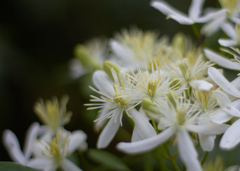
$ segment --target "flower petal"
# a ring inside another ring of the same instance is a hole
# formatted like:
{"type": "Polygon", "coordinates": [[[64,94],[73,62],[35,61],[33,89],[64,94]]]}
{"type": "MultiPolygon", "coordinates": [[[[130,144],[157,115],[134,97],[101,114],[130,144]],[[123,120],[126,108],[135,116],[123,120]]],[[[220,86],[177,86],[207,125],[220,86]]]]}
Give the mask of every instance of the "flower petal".
{"type": "Polygon", "coordinates": [[[176,21],[181,24],[188,25],[194,24],[194,21],[193,20],[188,18],[189,17],[185,17],[178,15],[169,15],[168,18],[174,19],[176,21]]]}
{"type": "Polygon", "coordinates": [[[209,91],[213,86],[212,84],[207,82],[208,81],[200,80],[193,80],[189,82],[190,86],[196,89],[205,91],[209,91]]]}
{"type": "Polygon", "coordinates": [[[166,15],[171,15],[182,16],[184,18],[188,18],[187,15],[186,15],[183,13],[172,7],[167,3],[163,1],[152,1],[150,5],[155,8],[161,12],[166,15]]]}
{"type": "Polygon", "coordinates": [[[221,91],[217,90],[215,90],[214,93],[215,96],[219,105],[221,108],[222,109],[229,114],[233,116],[240,117],[240,111],[235,107],[234,107],[229,99],[226,94],[221,91]]]}
{"type": "Polygon", "coordinates": [[[157,135],[140,141],[135,142],[131,142],[127,143],[123,142],[117,144],[117,149],[128,154],[137,154],[146,152],[151,150],[156,147],[162,143],[163,143],[166,141],[173,135],[174,131],[173,127],[170,127],[168,128],[157,135]]]}
{"type": "Polygon", "coordinates": [[[189,8],[189,17],[193,19],[197,19],[200,15],[202,11],[203,4],[205,0],[192,0],[192,2],[189,8]]]}
{"type": "Polygon", "coordinates": [[[77,166],[67,159],[66,160],[65,158],[64,163],[61,164],[62,169],[66,171],[83,171],[81,169],[77,167],[77,166]]]}
{"type": "Polygon", "coordinates": [[[230,17],[231,21],[232,21],[237,24],[240,25],[240,21],[239,17],[232,17],[234,16],[230,17]]]}
{"type": "Polygon", "coordinates": [[[156,135],[156,133],[153,127],[147,119],[139,112],[134,108],[134,109],[129,110],[128,113],[132,116],[131,118],[134,122],[136,131],[137,131],[141,138],[141,139],[145,139],[156,135]]]}
{"type": "Polygon", "coordinates": [[[36,139],[38,134],[39,128],[39,123],[36,122],[32,124],[28,130],[26,134],[26,137],[24,146],[23,151],[25,155],[26,159],[29,159],[32,153],[34,144],[36,142],[35,137],[36,139]]]}
{"type": "Polygon", "coordinates": [[[198,159],[198,155],[195,148],[193,143],[189,135],[186,130],[182,129],[179,129],[177,132],[178,143],[178,147],[179,153],[181,159],[185,165],[188,171],[202,171],[200,163],[198,159]]]}
{"type": "Polygon", "coordinates": [[[52,160],[51,160],[48,158],[36,157],[38,158],[34,158],[29,161],[27,165],[27,166],[31,167],[35,169],[44,169],[46,166],[51,165],[52,160]]]}
{"type": "Polygon", "coordinates": [[[118,118],[117,117],[115,121],[115,117],[112,117],[109,121],[107,125],[105,126],[100,135],[97,143],[97,148],[103,148],[107,147],[115,135],[119,128],[120,124],[120,122],[118,118]]]}
{"type": "Polygon", "coordinates": [[[9,154],[12,160],[20,163],[25,164],[27,161],[25,157],[20,148],[19,143],[17,138],[13,132],[9,130],[5,130],[3,133],[3,143],[9,154]]]}
{"type": "Polygon", "coordinates": [[[201,29],[201,34],[205,36],[210,36],[216,32],[218,29],[219,31],[219,29],[222,24],[226,19],[225,17],[221,17],[219,18],[214,20],[204,25],[201,29]]]}
{"type": "Polygon", "coordinates": [[[236,88],[232,86],[230,82],[215,68],[211,67],[208,70],[208,74],[216,84],[220,86],[223,90],[235,97],[236,97],[240,98],[240,91],[236,89],[236,88]]]}
{"type": "Polygon", "coordinates": [[[212,114],[211,112],[210,119],[211,121],[218,124],[224,123],[230,120],[233,116],[228,114],[228,113],[224,111],[220,108],[220,109],[215,110],[212,114]]]}
{"type": "Polygon", "coordinates": [[[95,71],[93,75],[93,81],[94,85],[98,88],[97,89],[104,93],[108,95],[111,95],[110,91],[112,90],[113,91],[112,83],[113,83],[112,81],[104,71],[98,70],[99,71],[95,71]]]}
{"type": "Polygon", "coordinates": [[[204,16],[197,19],[196,22],[200,23],[204,23],[214,19],[216,19],[215,21],[220,18],[224,18],[223,17],[225,18],[227,10],[225,9],[221,9],[223,10],[214,11],[210,12],[204,16]]]}
{"type": "Polygon", "coordinates": [[[134,142],[142,140],[141,136],[139,134],[136,130],[136,126],[134,126],[132,134],[131,142],[134,142]]]}
{"type": "Polygon", "coordinates": [[[204,49],[204,52],[207,58],[212,61],[221,66],[228,69],[236,70],[240,70],[240,64],[233,62],[220,55],[215,52],[212,51],[208,49],[204,49]]]}
{"type": "Polygon", "coordinates": [[[200,134],[211,135],[216,135],[224,133],[229,127],[229,125],[225,124],[219,124],[211,123],[213,124],[201,125],[186,125],[186,129],[191,132],[195,132],[200,134]]]}
{"type": "Polygon", "coordinates": [[[127,48],[122,45],[117,41],[115,39],[111,39],[113,40],[110,40],[110,45],[112,50],[116,55],[116,56],[120,58],[124,61],[127,61],[132,62],[128,59],[134,57],[134,55],[132,51],[128,48],[127,48]]]}
{"type": "Polygon", "coordinates": [[[221,141],[220,142],[220,147],[223,149],[229,150],[235,147],[240,141],[240,133],[239,129],[240,125],[240,119],[239,119],[233,123],[227,130],[222,137],[221,141]]]}
{"type": "Polygon", "coordinates": [[[203,150],[204,151],[212,151],[212,150],[214,146],[214,141],[216,137],[216,135],[210,135],[200,134],[198,135],[199,137],[201,147],[203,150]]]}
{"type": "Polygon", "coordinates": [[[236,40],[228,39],[219,39],[218,41],[220,45],[228,47],[236,46],[238,43],[236,40]]]}
{"type": "Polygon", "coordinates": [[[69,155],[78,148],[81,144],[83,142],[86,140],[87,136],[83,131],[79,130],[73,132],[72,133],[69,138],[70,142],[69,140],[69,155]]]}
{"type": "Polygon", "coordinates": [[[228,22],[225,22],[225,23],[221,25],[221,29],[233,40],[236,40],[237,36],[234,26],[233,27],[232,23],[228,22]]]}

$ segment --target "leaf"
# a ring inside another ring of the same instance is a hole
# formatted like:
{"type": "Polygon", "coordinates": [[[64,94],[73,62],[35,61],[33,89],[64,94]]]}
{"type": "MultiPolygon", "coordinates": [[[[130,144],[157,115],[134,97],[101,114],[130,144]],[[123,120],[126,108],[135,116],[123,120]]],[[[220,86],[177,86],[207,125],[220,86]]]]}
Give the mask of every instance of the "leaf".
{"type": "Polygon", "coordinates": [[[122,171],[126,171],[130,170],[124,162],[123,164],[123,161],[116,156],[108,152],[102,150],[90,149],[88,151],[88,156],[96,162],[100,164],[102,164],[109,167],[110,168],[116,170],[122,171]]]}
{"type": "Polygon", "coordinates": [[[9,171],[36,171],[36,170],[26,166],[13,162],[0,162],[0,170],[9,171]]]}

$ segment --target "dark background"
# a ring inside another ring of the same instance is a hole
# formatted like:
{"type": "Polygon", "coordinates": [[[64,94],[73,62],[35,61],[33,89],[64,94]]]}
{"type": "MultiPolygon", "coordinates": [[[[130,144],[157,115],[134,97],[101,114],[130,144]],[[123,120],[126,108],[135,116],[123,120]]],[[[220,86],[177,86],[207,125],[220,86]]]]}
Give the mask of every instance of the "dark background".
{"type": "MultiPolygon", "coordinates": [[[[112,37],[114,33],[124,28],[128,29],[135,26],[143,30],[153,30],[158,32],[162,35],[167,35],[171,38],[176,33],[180,31],[196,39],[190,26],[183,26],[172,20],[166,20],[166,16],[150,6],[150,0],[2,0],[0,3],[0,137],[4,129],[10,129],[15,133],[19,140],[21,145],[23,144],[25,132],[32,122],[38,120],[33,111],[33,105],[40,97],[44,99],[49,99],[53,96],[60,97],[66,93],[71,97],[67,107],[73,113],[72,122],[65,127],[70,131],[81,129],[88,134],[88,146],[94,149],[98,135],[92,131],[92,122],[89,122],[88,115],[92,117],[96,117],[96,112],[87,112],[83,104],[89,102],[89,90],[81,91],[89,88],[87,86],[89,80],[89,76],[84,76],[77,80],[70,79],[68,72],[68,62],[73,56],[73,52],[74,46],[78,43],[83,43],[87,40],[94,37],[112,37]]],[[[169,0],[168,2],[178,9],[187,13],[191,0],[169,0]]],[[[10,160],[1,143],[0,146],[0,161],[5,161],[10,160]]],[[[215,6],[218,1],[208,0],[204,6],[215,6]]]]}

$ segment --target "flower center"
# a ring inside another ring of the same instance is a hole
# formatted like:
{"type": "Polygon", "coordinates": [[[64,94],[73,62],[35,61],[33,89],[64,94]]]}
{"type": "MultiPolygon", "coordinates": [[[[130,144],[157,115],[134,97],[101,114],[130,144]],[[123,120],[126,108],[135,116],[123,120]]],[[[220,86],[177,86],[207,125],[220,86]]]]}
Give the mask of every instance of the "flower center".
{"type": "Polygon", "coordinates": [[[151,97],[153,98],[157,89],[158,86],[161,79],[161,78],[159,75],[157,79],[156,79],[152,77],[148,80],[148,82],[147,89],[150,96],[151,97]]]}

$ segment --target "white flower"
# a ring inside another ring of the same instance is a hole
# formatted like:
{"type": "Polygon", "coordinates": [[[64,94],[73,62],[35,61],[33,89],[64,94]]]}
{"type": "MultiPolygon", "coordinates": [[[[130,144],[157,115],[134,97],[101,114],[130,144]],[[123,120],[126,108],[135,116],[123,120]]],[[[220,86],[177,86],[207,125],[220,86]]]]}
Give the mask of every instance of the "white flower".
{"type": "Polygon", "coordinates": [[[225,23],[222,27],[222,28],[226,34],[231,38],[229,39],[222,39],[222,38],[218,40],[219,44],[223,46],[230,47],[238,45],[240,42],[240,30],[238,25],[235,26],[235,30],[233,25],[229,23],[225,23]]]}
{"type": "Polygon", "coordinates": [[[121,124],[122,126],[122,119],[124,111],[135,123],[136,128],[141,128],[137,130],[139,134],[143,133],[142,137],[155,135],[155,131],[148,121],[141,115],[143,114],[138,113],[134,107],[140,103],[137,98],[135,98],[133,91],[133,87],[132,78],[127,74],[119,74],[119,78],[116,73],[112,68],[112,73],[114,80],[114,82],[111,81],[107,74],[103,71],[96,71],[93,76],[93,81],[95,85],[100,91],[96,90],[92,87],[91,89],[101,95],[101,97],[92,96],[91,102],[98,102],[100,103],[86,104],[86,106],[97,106],[95,107],[90,107],[87,109],[101,109],[98,117],[95,122],[97,122],[97,126],[101,128],[103,123],[110,118],[109,122],[102,131],[99,137],[97,145],[98,148],[105,148],[111,141],[115,135],[121,124]],[[142,125],[142,128],[149,128],[148,130],[143,130],[140,126],[136,125],[142,125]],[[150,134],[145,134],[144,131],[146,131],[150,134]]]}
{"type": "Polygon", "coordinates": [[[124,143],[122,142],[117,145],[117,148],[122,151],[129,154],[136,154],[145,152],[149,151],[168,140],[171,136],[176,135],[178,142],[179,155],[183,162],[186,166],[188,170],[201,170],[201,166],[197,158],[198,155],[195,148],[193,143],[187,131],[199,133],[207,135],[214,135],[223,133],[227,129],[228,125],[223,124],[221,125],[209,123],[200,124],[199,122],[197,125],[197,121],[199,113],[196,112],[189,102],[188,103],[185,99],[177,97],[176,93],[170,92],[168,101],[168,105],[164,104],[159,108],[160,116],[159,128],[164,129],[162,132],[155,136],[140,141],[129,143],[124,143]]]}
{"type": "Polygon", "coordinates": [[[174,88],[174,86],[171,87],[171,85],[175,80],[173,76],[173,74],[161,71],[156,65],[155,68],[157,68],[158,69],[154,71],[154,67],[152,68],[152,72],[150,73],[147,69],[147,71],[138,70],[138,72],[134,77],[137,83],[135,88],[137,92],[139,100],[141,101],[144,98],[148,98],[152,100],[152,101],[156,103],[160,103],[161,101],[165,100],[165,96],[170,90],[175,88],[175,90],[177,85],[176,83],[174,88]]]}
{"type": "Polygon", "coordinates": [[[26,136],[23,152],[21,151],[19,143],[17,138],[13,132],[9,130],[5,130],[3,134],[3,143],[9,154],[12,160],[21,164],[26,165],[29,163],[31,155],[32,155],[33,149],[35,142],[35,137],[36,139],[38,134],[39,128],[39,124],[37,123],[33,123],[28,130],[26,136]]]}
{"type": "Polygon", "coordinates": [[[68,96],[64,96],[61,100],[59,105],[58,99],[55,97],[51,100],[53,101],[47,100],[45,104],[41,98],[40,102],[37,102],[34,107],[34,110],[36,114],[39,118],[45,125],[48,129],[44,129],[42,130],[46,130],[45,134],[54,134],[66,124],[69,123],[72,113],[68,111],[67,112],[66,105],[69,99],[68,96]]]}
{"type": "Polygon", "coordinates": [[[203,23],[214,19],[220,16],[224,16],[226,12],[226,10],[222,10],[216,11],[211,12],[206,15],[202,16],[200,16],[202,12],[202,8],[204,1],[205,0],[192,0],[192,3],[189,9],[189,16],[186,15],[170,6],[170,5],[163,1],[153,1],[151,2],[151,6],[152,6],[160,11],[164,14],[167,15],[167,18],[171,18],[175,20],[179,23],[181,24],[190,25],[196,23],[203,23]]]}
{"type": "Polygon", "coordinates": [[[202,55],[199,55],[197,59],[184,58],[179,64],[179,69],[178,73],[179,73],[176,77],[176,79],[180,79],[179,80],[182,84],[182,88],[185,88],[188,84],[192,87],[196,89],[201,90],[207,91],[211,89],[213,86],[212,84],[204,80],[203,73],[207,68],[213,65],[210,61],[205,62],[202,58],[202,55]]]}
{"type": "Polygon", "coordinates": [[[133,69],[135,69],[137,65],[140,69],[147,67],[152,64],[151,63],[152,59],[156,59],[159,63],[164,64],[165,60],[167,60],[169,52],[168,39],[164,37],[160,39],[158,39],[158,35],[156,33],[148,31],[149,32],[144,32],[138,29],[133,29],[129,31],[123,30],[121,34],[119,32],[115,37],[115,38],[110,41],[110,45],[112,50],[117,58],[116,63],[124,67],[130,67],[133,69]],[[160,58],[160,60],[157,59],[160,58]]]}
{"type": "MultiPolygon", "coordinates": [[[[227,11],[226,15],[220,15],[218,16],[213,20],[203,26],[200,32],[206,36],[209,36],[216,32],[219,28],[220,28],[228,34],[228,32],[227,30],[230,23],[229,21],[228,23],[228,19],[232,21],[232,22],[236,24],[240,24],[239,13],[240,15],[240,1],[238,0],[219,0],[220,3],[222,7],[222,10],[220,11],[227,11]]],[[[217,10],[211,10],[213,12],[217,10]]],[[[230,43],[232,43],[231,41],[230,43]]]]}
{"type": "Polygon", "coordinates": [[[81,171],[81,169],[79,168],[69,160],[66,157],[68,156],[77,149],[80,145],[80,144],[86,140],[86,135],[84,132],[80,131],[74,131],[73,133],[61,132],[57,132],[55,137],[53,139],[49,140],[37,141],[36,145],[35,143],[34,154],[37,156],[29,162],[27,166],[37,169],[53,171],[57,170],[58,167],[60,167],[65,171],[81,171]]]}

